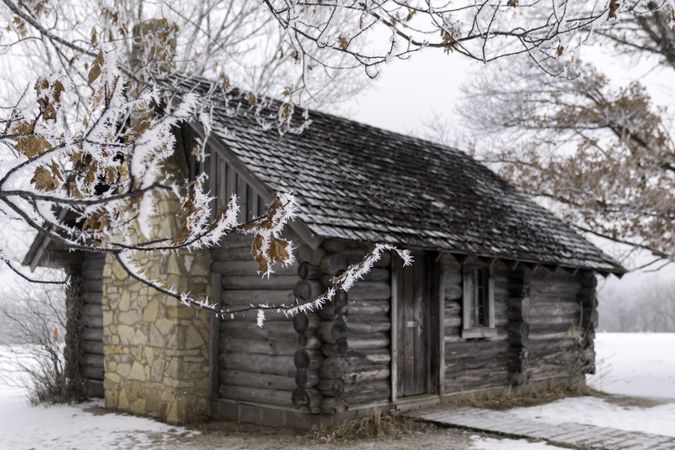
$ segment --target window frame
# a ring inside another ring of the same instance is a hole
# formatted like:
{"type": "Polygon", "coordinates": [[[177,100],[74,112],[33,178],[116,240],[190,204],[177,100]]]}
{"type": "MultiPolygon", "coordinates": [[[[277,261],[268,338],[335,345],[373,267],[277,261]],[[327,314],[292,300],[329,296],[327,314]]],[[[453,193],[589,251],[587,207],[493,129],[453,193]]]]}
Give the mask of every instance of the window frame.
{"type": "Polygon", "coordinates": [[[492,267],[488,265],[469,264],[462,267],[462,287],[463,291],[462,300],[462,322],[461,337],[464,339],[472,339],[491,338],[497,335],[495,320],[494,295],[494,273],[492,267]],[[487,307],[487,325],[475,324],[475,317],[477,313],[477,300],[478,292],[475,281],[477,277],[476,275],[478,271],[484,271],[487,276],[487,282],[484,288],[488,289],[483,299],[484,305],[483,307],[487,307]]]}

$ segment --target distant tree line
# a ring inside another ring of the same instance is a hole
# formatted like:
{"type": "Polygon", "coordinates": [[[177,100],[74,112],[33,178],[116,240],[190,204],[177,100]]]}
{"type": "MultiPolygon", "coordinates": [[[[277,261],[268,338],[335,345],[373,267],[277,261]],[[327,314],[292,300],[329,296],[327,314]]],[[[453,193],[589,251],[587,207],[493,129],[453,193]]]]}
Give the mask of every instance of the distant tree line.
{"type": "Polygon", "coordinates": [[[624,332],[675,332],[675,280],[669,279],[659,282],[651,283],[649,288],[645,289],[645,283],[628,289],[616,286],[608,287],[600,291],[599,300],[599,330],[603,331],[624,332]]]}

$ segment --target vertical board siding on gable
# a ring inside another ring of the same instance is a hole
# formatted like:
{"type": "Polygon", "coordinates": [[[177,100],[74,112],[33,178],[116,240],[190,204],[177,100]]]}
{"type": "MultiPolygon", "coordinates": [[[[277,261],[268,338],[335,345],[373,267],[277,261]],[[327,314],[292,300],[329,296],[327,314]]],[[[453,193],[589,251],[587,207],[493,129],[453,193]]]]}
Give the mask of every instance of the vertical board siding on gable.
{"type": "Polygon", "coordinates": [[[570,274],[559,270],[553,273],[546,273],[541,269],[532,274],[529,305],[527,309],[527,319],[529,327],[528,360],[528,378],[532,381],[569,376],[578,376],[581,372],[582,341],[583,337],[579,325],[581,310],[577,297],[582,285],[570,274]]]}
{"type": "Polygon", "coordinates": [[[218,151],[212,151],[209,158],[211,158],[209,171],[211,179],[211,189],[214,194],[217,194],[217,207],[226,206],[233,194],[237,196],[240,208],[239,217],[240,221],[246,222],[264,213],[265,211],[265,203],[263,194],[248,183],[243,175],[238,172],[232,164],[228,163],[218,151]]]}
{"type": "Polygon", "coordinates": [[[508,363],[509,357],[508,330],[508,321],[506,313],[508,293],[507,267],[497,263],[493,268],[495,292],[494,296],[495,318],[497,336],[489,339],[461,339],[462,319],[462,267],[450,254],[442,254],[441,259],[443,266],[443,276],[445,315],[444,321],[445,359],[445,380],[444,393],[450,394],[465,391],[509,385],[508,363]]]}
{"type": "Polygon", "coordinates": [[[101,299],[102,295],[102,275],[105,258],[103,254],[85,254],[82,265],[82,277],[84,284],[83,294],[82,329],[82,355],[80,363],[81,372],[86,382],[86,390],[88,395],[96,397],[103,397],[103,381],[104,373],[102,313],[101,299]]]}
{"type": "MultiPolygon", "coordinates": [[[[257,327],[256,312],[252,311],[232,319],[224,317],[219,324],[219,349],[218,396],[222,398],[292,408],[292,392],[296,385],[293,355],[298,347],[298,336],[291,321],[282,314],[268,313],[263,328],[257,327]]],[[[234,235],[226,237],[220,247],[212,251],[212,272],[221,278],[222,291],[220,295],[221,306],[234,308],[255,304],[292,304],[294,300],[293,289],[299,279],[297,275],[297,265],[279,269],[269,278],[263,278],[256,273],[257,268],[250,252],[251,236],[234,235]]]]}

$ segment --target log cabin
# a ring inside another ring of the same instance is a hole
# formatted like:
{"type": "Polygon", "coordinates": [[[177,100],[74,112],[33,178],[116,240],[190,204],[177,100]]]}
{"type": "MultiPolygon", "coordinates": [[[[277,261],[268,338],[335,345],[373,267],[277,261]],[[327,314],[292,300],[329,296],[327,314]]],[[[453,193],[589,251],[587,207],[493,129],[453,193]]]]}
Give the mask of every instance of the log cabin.
{"type": "MultiPolygon", "coordinates": [[[[308,427],[364,416],[374,409],[402,409],[433,404],[461,395],[494,395],[507,390],[570,385],[594,370],[594,330],[597,324],[596,276],[623,275],[624,269],[556,216],[517,191],[503,179],[462,151],[320,112],[308,111],[310,126],[302,132],[279,133],[277,127],[259,126],[260,117],[227,96],[213,103],[213,125],[205,167],[189,157],[200,128],[188,124],[177,130],[176,169],[188,176],[204,169],[219,204],[225,204],[233,193],[240,199],[242,222],[262,214],[277,191],[293,192],[299,201],[299,214],[288,231],[296,246],[295,263],[278,271],[268,279],[258,276],[250,251],[250,237],[230,236],[212,250],[195,255],[163,256],[151,263],[157,275],[171,284],[205,294],[222,305],[287,304],[316,297],[327,288],[330,278],[364,257],[377,242],[390,243],[413,251],[415,263],[407,269],[397,257],[386,254],[364,280],[320,310],[291,317],[269,315],[262,328],[256,325],[255,315],[222,319],[192,311],[176,302],[134,284],[104,255],[71,253],[39,235],[26,257],[25,264],[66,268],[73,281],[68,294],[69,316],[68,347],[78,362],[70,372],[81,380],[88,395],[104,397],[107,407],[181,423],[216,417],[279,426],[308,427]]],[[[207,81],[187,86],[182,80],[176,89],[206,89],[207,81]]],[[[279,111],[270,105],[269,118],[273,121],[279,111]]]]}

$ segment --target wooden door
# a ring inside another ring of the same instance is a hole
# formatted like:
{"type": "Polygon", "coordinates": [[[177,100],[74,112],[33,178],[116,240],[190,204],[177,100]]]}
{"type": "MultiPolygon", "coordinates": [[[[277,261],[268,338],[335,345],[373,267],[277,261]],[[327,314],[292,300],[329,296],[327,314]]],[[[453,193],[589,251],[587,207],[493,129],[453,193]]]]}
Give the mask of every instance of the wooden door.
{"type": "Polygon", "coordinates": [[[429,319],[430,303],[429,274],[429,263],[424,252],[414,252],[414,264],[410,267],[402,268],[399,260],[395,268],[396,274],[396,309],[397,319],[396,327],[397,351],[396,359],[397,365],[397,396],[402,397],[429,393],[431,381],[430,370],[430,323],[429,319]]]}

